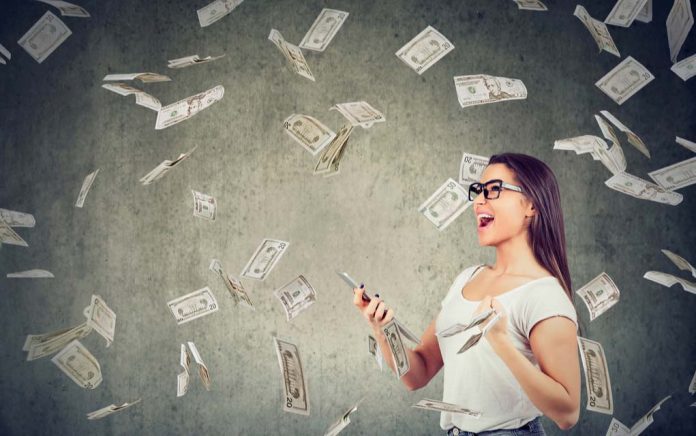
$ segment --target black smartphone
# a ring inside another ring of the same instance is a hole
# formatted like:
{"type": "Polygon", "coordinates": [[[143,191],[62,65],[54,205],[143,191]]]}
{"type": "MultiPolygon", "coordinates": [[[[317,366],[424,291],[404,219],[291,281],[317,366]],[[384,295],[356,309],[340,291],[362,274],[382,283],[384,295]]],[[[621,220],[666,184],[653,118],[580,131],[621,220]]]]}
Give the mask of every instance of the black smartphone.
{"type": "MultiPolygon", "coordinates": [[[[339,271],[335,272],[352,288],[359,288],[360,286],[345,272],[337,272],[339,271]]],[[[371,300],[370,295],[369,297],[365,291],[364,291],[362,295],[362,300],[366,302],[370,302],[371,300]]]]}

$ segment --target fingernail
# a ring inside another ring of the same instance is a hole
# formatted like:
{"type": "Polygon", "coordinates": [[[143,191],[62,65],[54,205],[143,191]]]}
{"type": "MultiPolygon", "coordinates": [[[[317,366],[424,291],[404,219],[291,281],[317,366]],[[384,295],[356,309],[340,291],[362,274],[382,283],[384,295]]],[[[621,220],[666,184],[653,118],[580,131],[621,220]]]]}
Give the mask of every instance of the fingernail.
{"type": "Polygon", "coordinates": [[[360,289],[363,289],[364,288],[364,284],[362,282],[360,285],[360,289]]]}

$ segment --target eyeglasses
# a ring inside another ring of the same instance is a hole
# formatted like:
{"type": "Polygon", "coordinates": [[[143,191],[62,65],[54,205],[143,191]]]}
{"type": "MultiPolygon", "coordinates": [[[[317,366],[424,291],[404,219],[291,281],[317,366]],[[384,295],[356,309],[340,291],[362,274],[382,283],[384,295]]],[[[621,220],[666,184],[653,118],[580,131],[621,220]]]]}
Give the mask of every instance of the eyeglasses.
{"type": "Polygon", "coordinates": [[[476,182],[470,184],[468,193],[469,201],[473,201],[483,191],[485,199],[489,200],[498,198],[502,189],[507,189],[522,193],[524,192],[521,187],[509,184],[504,182],[500,179],[493,179],[484,184],[476,182]]]}

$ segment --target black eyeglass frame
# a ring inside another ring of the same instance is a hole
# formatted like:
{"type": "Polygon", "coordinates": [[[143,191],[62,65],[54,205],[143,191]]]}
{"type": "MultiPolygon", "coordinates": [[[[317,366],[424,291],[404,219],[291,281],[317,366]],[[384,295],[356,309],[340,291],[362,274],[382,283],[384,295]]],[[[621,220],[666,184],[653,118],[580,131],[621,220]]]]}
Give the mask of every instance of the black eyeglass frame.
{"type": "Polygon", "coordinates": [[[500,192],[504,189],[515,191],[520,193],[524,193],[521,187],[515,185],[509,184],[500,179],[492,179],[483,184],[479,182],[474,182],[469,185],[468,195],[469,201],[473,201],[482,191],[486,200],[490,200],[499,198],[500,192]],[[504,188],[496,191],[489,190],[487,187],[492,184],[497,184],[499,188],[504,188]],[[495,197],[489,196],[494,192],[498,194],[495,197]],[[472,193],[475,194],[472,199],[472,193]]]}

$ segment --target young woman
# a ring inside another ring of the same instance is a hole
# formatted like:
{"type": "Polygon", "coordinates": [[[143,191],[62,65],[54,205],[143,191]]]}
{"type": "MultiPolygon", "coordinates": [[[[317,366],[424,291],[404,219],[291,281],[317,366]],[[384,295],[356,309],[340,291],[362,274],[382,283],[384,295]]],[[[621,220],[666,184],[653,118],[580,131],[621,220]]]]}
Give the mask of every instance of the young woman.
{"type": "MultiPolygon", "coordinates": [[[[442,303],[440,312],[423,334],[420,345],[407,352],[411,369],[400,379],[409,390],[421,389],[444,367],[444,388],[443,401],[481,412],[479,419],[463,414],[441,412],[440,427],[451,435],[545,435],[539,416],[543,414],[554,421],[562,431],[573,427],[579,419],[580,371],[577,343],[577,314],[572,303],[571,281],[566,257],[564,227],[560,196],[556,178],[548,165],[533,157],[515,152],[492,156],[481,177],[481,182],[470,184],[469,194],[476,220],[479,245],[496,247],[495,265],[474,265],[461,272],[455,279],[442,303]],[[457,353],[468,338],[479,331],[475,328],[450,337],[440,337],[435,334],[457,323],[466,324],[473,316],[491,308],[496,310],[479,328],[486,326],[496,313],[501,315],[477,345],[462,353],[457,353]]],[[[354,303],[372,327],[387,363],[394,370],[391,353],[381,328],[394,317],[394,312],[376,295],[368,304],[362,301],[363,288],[355,288],[354,303]]]]}

